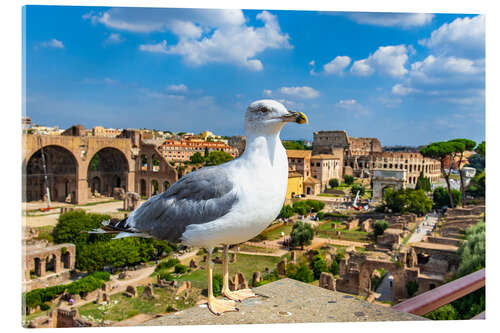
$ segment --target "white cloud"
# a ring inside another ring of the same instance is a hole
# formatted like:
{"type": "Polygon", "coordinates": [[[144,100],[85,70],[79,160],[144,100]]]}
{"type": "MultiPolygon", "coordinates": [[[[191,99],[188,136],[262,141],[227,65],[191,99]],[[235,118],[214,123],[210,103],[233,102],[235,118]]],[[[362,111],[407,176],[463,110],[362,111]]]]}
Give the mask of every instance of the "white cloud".
{"type": "Polygon", "coordinates": [[[403,84],[397,83],[399,84],[395,84],[392,88],[392,93],[396,95],[404,96],[409,94],[415,91],[415,89],[409,87],[405,87],[403,84]]]}
{"type": "Polygon", "coordinates": [[[397,45],[395,46],[380,46],[374,54],[370,54],[368,58],[360,60],[354,62],[351,68],[351,72],[357,75],[364,76],[372,75],[376,71],[381,74],[399,78],[409,72],[405,67],[405,65],[408,59],[408,48],[404,45],[397,45]]]}
{"type": "Polygon", "coordinates": [[[323,66],[323,69],[326,74],[334,74],[341,75],[351,62],[351,58],[347,56],[337,56],[331,61],[323,66]]]}
{"type": "Polygon", "coordinates": [[[269,97],[272,96],[272,90],[266,89],[264,90],[263,90],[262,94],[265,96],[269,97]]]}
{"type": "Polygon", "coordinates": [[[347,99],[345,100],[339,100],[335,105],[336,108],[353,113],[357,116],[364,115],[369,115],[370,111],[360,104],[354,99],[347,99]]]}
{"type": "Polygon", "coordinates": [[[279,91],[283,94],[300,98],[311,99],[317,98],[320,94],[319,91],[307,86],[302,86],[304,87],[281,87],[279,91]]]}
{"type": "Polygon", "coordinates": [[[61,49],[65,48],[65,47],[62,41],[60,41],[54,38],[53,38],[49,41],[45,41],[40,43],[41,46],[44,47],[60,48],[61,49]]]}
{"type": "Polygon", "coordinates": [[[426,25],[430,23],[435,16],[432,14],[418,13],[350,13],[346,15],[356,23],[372,25],[389,27],[394,26],[406,28],[422,26],[426,25]]]}
{"type": "Polygon", "coordinates": [[[310,66],[314,66],[315,65],[315,61],[313,60],[312,59],[309,63],[310,66]]]}
{"type": "Polygon", "coordinates": [[[105,41],[105,44],[118,44],[124,41],[125,39],[118,33],[110,33],[108,37],[105,41]]]}
{"type": "Polygon", "coordinates": [[[478,15],[471,18],[470,17],[458,18],[450,23],[446,23],[432,32],[430,38],[420,40],[419,44],[423,45],[436,50],[436,52],[458,56],[463,56],[484,57],[485,37],[485,19],[483,15],[478,15]]]}
{"type": "Polygon", "coordinates": [[[166,41],[155,44],[143,44],[138,47],[142,51],[153,52],[176,55],[180,55],[186,63],[192,66],[200,66],[209,63],[228,63],[242,66],[254,71],[259,71],[263,69],[262,61],[256,58],[257,55],[268,49],[293,48],[289,43],[289,35],[282,32],[276,17],[267,11],[257,14],[256,18],[265,24],[259,27],[249,26],[241,10],[219,10],[175,9],[161,10],[154,8],[115,8],[106,12],[97,14],[91,13],[84,15],[84,19],[88,19],[95,24],[100,23],[110,28],[130,31],[138,33],[161,32],[170,31],[178,37],[178,43],[167,46],[166,41]]]}
{"type": "Polygon", "coordinates": [[[167,86],[166,90],[176,92],[187,92],[188,90],[187,86],[184,84],[179,84],[177,85],[174,84],[167,86]]]}
{"type": "Polygon", "coordinates": [[[298,103],[290,100],[284,99],[279,99],[278,101],[283,104],[289,109],[291,109],[300,110],[304,108],[304,104],[302,103],[298,103]]]}
{"type": "Polygon", "coordinates": [[[474,81],[484,79],[484,60],[472,60],[463,58],[430,55],[422,61],[415,62],[411,66],[410,78],[417,83],[433,84],[446,83],[449,85],[453,85],[469,81],[474,81]]]}
{"type": "Polygon", "coordinates": [[[139,45],[139,50],[147,52],[159,53],[163,53],[168,54],[166,40],[163,40],[162,42],[154,44],[143,44],[139,45]]]}

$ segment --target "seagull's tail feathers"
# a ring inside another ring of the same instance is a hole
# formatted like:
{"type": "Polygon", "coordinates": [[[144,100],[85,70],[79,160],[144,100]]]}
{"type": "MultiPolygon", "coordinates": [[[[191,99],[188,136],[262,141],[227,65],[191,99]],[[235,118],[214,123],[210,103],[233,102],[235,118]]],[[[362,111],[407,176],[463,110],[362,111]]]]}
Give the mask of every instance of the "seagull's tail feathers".
{"type": "Polygon", "coordinates": [[[91,234],[117,234],[113,239],[118,239],[126,237],[134,237],[151,238],[151,236],[147,234],[139,232],[133,228],[129,227],[127,224],[127,218],[120,220],[115,218],[110,220],[105,220],[101,222],[101,227],[85,232],[91,234]]]}

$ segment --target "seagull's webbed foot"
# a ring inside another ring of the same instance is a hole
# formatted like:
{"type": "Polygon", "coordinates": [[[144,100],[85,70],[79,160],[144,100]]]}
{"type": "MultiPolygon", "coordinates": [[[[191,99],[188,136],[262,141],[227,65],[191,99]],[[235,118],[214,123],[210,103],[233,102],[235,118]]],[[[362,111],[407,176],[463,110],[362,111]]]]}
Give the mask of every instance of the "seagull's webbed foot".
{"type": "Polygon", "coordinates": [[[218,316],[226,312],[236,312],[240,310],[234,306],[237,304],[232,300],[224,300],[213,298],[209,298],[208,303],[208,307],[210,311],[214,314],[218,316]]]}
{"type": "Polygon", "coordinates": [[[253,293],[251,289],[241,289],[243,290],[232,291],[228,290],[224,290],[222,291],[222,295],[230,299],[230,300],[239,301],[246,300],[244,299],[256,297],[256,294],[253,293]]]}

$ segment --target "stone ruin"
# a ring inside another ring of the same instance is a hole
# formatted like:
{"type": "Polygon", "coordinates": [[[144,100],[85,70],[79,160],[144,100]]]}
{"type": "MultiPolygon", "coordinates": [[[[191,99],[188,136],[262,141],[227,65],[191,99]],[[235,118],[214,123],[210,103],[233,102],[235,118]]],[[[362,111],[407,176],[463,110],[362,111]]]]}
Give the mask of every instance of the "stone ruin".
{"type": "Polygon", "coordinates": [[[233,278],[229,277],[229,289],[233,291],[243,289],[247,289],[248,287],[248,283],[244,275],[240,272],[239,272],[235,274],[233,278]]]}
{"type": "Polygon", "coordinates": [[[401,243],[402,239],[404,238],[406,233],[402,230],[393,228],[389,227],[391,228],[386,229],[383,234],[378,236],[377,239],[377,246],[384,247],[390,249],[397,249],[397,248],[401,243]]]}
{"type": "Polygon", "coordinates": [[[148,285],[146,285],[142,294],[141,297],[148,298],[158,299],[159,297],[159,296],[154,294],[154,291],[153,286],[150,282],[148,285]]]}
{"type": "Polygon", "coordinates": [[[286,272],[287,260],[285,257],[283,260],[279,262],[277,266],[277,270],[279,275],[286,275],[286,272]]]}
{"type": "Polygon", "coordinates": [[[327,289],[334,291],[336,290],[336,285],[334,276],[330,273],[326,272],[322,272],[320,276],[319,283],[319,287],[327,289]]]}
{"type": "Polygon", "coordinates": [[[191,282],[189,281],[183,281],[181,285],[177,290],[175,293],[175,295],[178,295],[185,291],[187,291],[191,289],[191,282]]]}
{"type": "Polygon", "coordinates": [[[189,265],[190,268],[194,269],[198,268],[198,266],[193,258],[192,260],[191,258],[189,265]]]}
{"type": "Polygon", "coordinates": [[[257,271],[258,272],[254,272],[252,278],[252,286],[254,287],[258,286],[256,285],[262,281],[262,279],[261,272],[257,271]]]}
{"type": "Polygon", "coordinates": [[[112,197],[116,200],[124,200],[125,198],[125,191],[124,189],[119,187],[114,187],[112,193],[112,197]]]}
{"type": "Polygon", "coordinates": [[[137,208],[140,201],[140,196],[138,193],[134,192],[127,192],[124,196],[122,200],[123,200],[123,209],[126,211],[132,211],[136,209],[137,208]]]}
{"type": "MultiPolygon", "coordinates": [[[[83,318],[79,315],[78,309],[68,309],[59,307],[49,312],[48,316],[41,316],[34,319],[28,322],[27,328],[59,328],[82,327],[94,327],[98,325],[83,318]]],[[[100,324],[99,326],[107,326],[106,324],[100,324]]]]}
{"type": "Polygon", "coordinates": [[[131,285],[130,285],[126,287],[126,291],[124,293],[125,295],[130,297],[132,298],[137,296],[137,290],[135,286],[131,285]]]}

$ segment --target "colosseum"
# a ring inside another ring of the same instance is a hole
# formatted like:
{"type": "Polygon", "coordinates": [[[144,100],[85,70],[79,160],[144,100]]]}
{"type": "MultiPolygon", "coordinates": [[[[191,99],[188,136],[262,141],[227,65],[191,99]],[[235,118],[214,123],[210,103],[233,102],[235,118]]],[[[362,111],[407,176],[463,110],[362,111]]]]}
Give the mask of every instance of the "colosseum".
{"type": "Polygon", "coordinates": [[[440,174],[440,162],[436,160],[423,157],[419,152],[397,152],[383,151],[380,141],[376,138],[359,138],[349,137],[346,131],[320,131],[314,132],[313,151],[313,155],[320,154],[332,154],[340,149],[343,149],[343,175],[352,175],[365,178],[372,175],[374,169],[393,170],[405,170],[406,186],[410,188],[414,187],[421,172],[433,183],[439,182],[440,174]]]}

